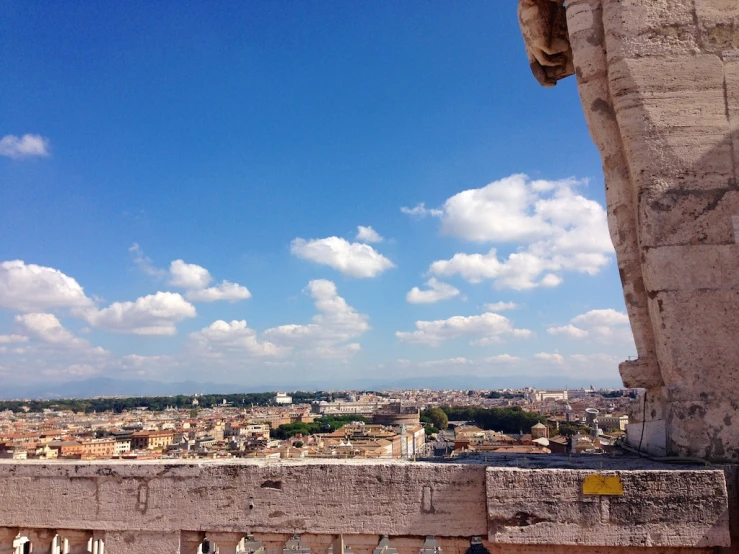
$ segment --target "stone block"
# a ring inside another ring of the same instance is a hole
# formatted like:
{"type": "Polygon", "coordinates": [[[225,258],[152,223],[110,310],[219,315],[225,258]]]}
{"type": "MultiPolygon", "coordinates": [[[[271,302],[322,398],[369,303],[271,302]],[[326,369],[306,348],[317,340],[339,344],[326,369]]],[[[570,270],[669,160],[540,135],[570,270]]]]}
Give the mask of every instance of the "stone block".
{"type": "MultiPolygon", "coordinates": [[[[665,291],[653,292],[650,296],[650,312],[659,325],[654,328],[657,353],[665,383],[691,392],[691,398],[700,398],[700,394],[709,394],[735,396],[731,386],[739,381],[739,341],[735,330],[739,327],[739,290],[692,290],[688,291],[665,291]]],[[[696,435],[695,440],[699,442],[704,439],[696,435]]]]}
{"type": "Polygon", "coordinates": [[[484,535],[487,529],[485,515],[484,467],[363,461],[334,463],[330,461],[269,464],[236,460],[232,463],[49,464],[19,464],[9,473],[9,467],[0,463],[0,486],[7,501],[0,503],[0,526],[16,520],[30,527],[161,531],[171,529],[190,530],[272,532],[310,532],[320,534],[358,533],[409,535],[433,535],[442,527],[452,536],[484,535]],[[18,511],[15,507],[19,502],[36,509],[18,511]]]}
{"type": "Polygon", "coordinates": [[[667,432],[665,420],[656,420],[637,423],[631,423],[627,425],[626,433],[627,437],[627,442],[629,446],[641,452],[647,452],[653,456],[663,456],[667,455],[667,432]]]}
{"type": "Polygon", "coordinates": [[[609,77],[614,106],[632,178],[637,194],[662,193],[676,189],[687,190],[712,190],[726,188],[733,174],[729,123],[727,118],[724,91],[724,67],[720,56],[710,55],[676,56],[668,60],[652,58],[614,61],[609,66],[609,77]]]}
{"type": "Polygon", "coordinates": [[[643,247],[654,247],[676,245],[721,245],[734,244],[736,240],[734,218],[739,212],[739,191],[725,187],[720,189],[692,191],[668,191],[663,193],[656,191],[650,194],[641,194],[638,204],[640,243],[643,247]]]}
{"type": "Polygon", "coordinates": [[[109,554],[139,554],[143,553],[152,554],[175,554],[180,552],[180,531],[160,532],[130,531],[108,531],[105,533],[104,544],[105,552],[109,554]]]}
{"type": "Polygon", "coordinates": [[[603,15],[606,32],[605,37],[609,61],[622,58],[668,58],[675,55],[684,54],[692,55],[699,51],[699,31],[695,24],[693,0],[623,0],[618,2],[603,1],[603,15]]]}
{"type": "Polygon", "coordinates": [[[633,471],[628,472],[569,470],[543,470],[531,471],[507,468],[488,468],[487,473],[489,540],[494,543],[517,544],[560,544],[632,547],[637,546],[729,546],[728,511],[724,473],[719,470],[675,472],[651,471],[647,472],[633,471]],[[623,484],[624,496],[584,495],[582,487],[584,477],[594,474],[619,476],[623,484]]]}
{"type": "Polygon", "coordinates": [[[739,244],[729,244],[727,245],[699,245],[665,246],[646,249],[644,253],[644,277],[647,290],[652,294],[663,291],[689,291],[702,289],[739,290],[739,244]]]}
{"type": "Polygon", "coordinates": [[[739,48],[739,4],[734,0],[695,0],[695,15],[700,35],[700,45],[702,50],[720,53],[726,50],[739,48]]]}

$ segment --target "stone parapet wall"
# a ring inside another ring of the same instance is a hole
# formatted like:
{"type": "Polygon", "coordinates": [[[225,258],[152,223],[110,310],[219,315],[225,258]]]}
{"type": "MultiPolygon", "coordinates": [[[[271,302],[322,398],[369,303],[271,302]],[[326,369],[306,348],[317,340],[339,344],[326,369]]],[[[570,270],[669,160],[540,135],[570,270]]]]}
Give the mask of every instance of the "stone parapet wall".
{"type": "Polygon", "coordinates": [[[397,551],[417,554],[428,537],[434,537],[445,553],[466,552],[475,541],[490,552],[578,552],[571,547],[589,547],[588,552],[623,552],[650,547],[660,552],[691,552],[729,545],[729,514],[725,472],[712,469],[639,470],[529,469],[487,467],[483,465],[361,461],[278,463],[236,461],[232,462],[126,463],[0,463],[0,527],[17,534],[18,530],[78,530],[102,538],[107,552],[142,550],[130,546],[164,537],[172,544],[186,539],[198,545],[205,535],[226,534],[237,541],[249,533],[279,554],[294,533],[314,552],[328,552],[328,547],[341,536],[355,553],[374,550],[383,535],[397,551]],[[584,494],[583,483],[587,475],[616,476],[623,487],[623,495],[584,494]]]}

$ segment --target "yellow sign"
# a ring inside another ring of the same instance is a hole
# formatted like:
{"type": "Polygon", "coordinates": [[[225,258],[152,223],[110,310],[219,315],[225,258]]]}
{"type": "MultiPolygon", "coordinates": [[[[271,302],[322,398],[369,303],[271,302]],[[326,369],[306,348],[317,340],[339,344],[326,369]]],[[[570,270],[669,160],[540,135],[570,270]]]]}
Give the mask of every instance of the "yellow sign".
{"type": "Polygon", "coordinates": [[[585,477],[583,483],[583,494],[588,495],[605,495],[624,496],[623,485],[620,476],[616,475],[603,475],[593,474],[585,477]]]}

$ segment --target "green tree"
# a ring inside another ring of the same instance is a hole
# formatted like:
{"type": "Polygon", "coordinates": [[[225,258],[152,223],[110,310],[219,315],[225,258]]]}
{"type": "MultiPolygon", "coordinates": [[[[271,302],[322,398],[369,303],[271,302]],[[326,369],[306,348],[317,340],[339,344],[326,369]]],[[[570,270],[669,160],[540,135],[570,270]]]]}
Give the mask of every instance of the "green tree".
{"type": "Polygon", "coordinates": [[[566,424],[560,424],[559,429],[559,434],[563,436],[570,437],[580,432],[588,433],[589,432],[588,428],[578,425],[569,424],[565,423],[566,424]]]}
{"type": "Polygon", "coordinates": [[[427,414],[431,419],[432,425],[438,429],[447,429],[448,425],[448,417],[444,410],[440,408],[431,408],[427,414]]]}

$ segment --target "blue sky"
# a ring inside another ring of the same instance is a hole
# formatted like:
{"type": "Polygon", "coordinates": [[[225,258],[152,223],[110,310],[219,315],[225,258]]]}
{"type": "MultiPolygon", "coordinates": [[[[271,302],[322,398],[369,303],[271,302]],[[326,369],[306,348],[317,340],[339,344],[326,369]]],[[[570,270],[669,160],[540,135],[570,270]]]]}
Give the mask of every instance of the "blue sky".
{"type": "Polygon", "coordinates": [[[543,90],[530,75],[513,2],[417,3],[323,2],[213,3],[35,3],[10,1],[0,7],[0,158],[0,379],[7,385],[98,376],[294,386],[329,380],[346,385],[368,378],[389,379],[428,375],[470,375],[490,378],[520,376],[521,384],[559,375],[573,384],[601,380],[618,383],[617,363],[634,353],[612,248],[608,242],[600,159],[587,131],[573,78],[543,90]]]}

